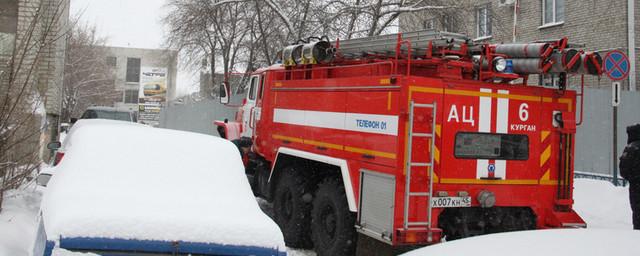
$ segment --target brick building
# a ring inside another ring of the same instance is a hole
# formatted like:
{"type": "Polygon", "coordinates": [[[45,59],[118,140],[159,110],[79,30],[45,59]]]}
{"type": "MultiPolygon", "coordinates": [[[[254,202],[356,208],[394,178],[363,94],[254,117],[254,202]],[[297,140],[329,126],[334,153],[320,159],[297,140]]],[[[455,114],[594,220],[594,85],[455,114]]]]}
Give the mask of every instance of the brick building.
{"type": "MultiPolygon", "coordinates": [[[[585,44],[587,50],[598,52],[603,56],[612,49],[620,49],[631,57],[634,52],[638,52],[640,45],[640,4],[631,0],[481,0],[467,0],[439,1],[429,1],[430,6],[438,4],[452,7],[442,10],[431,10],[414,13],[407,13],[400,17],[400,31],[410,31],[422,29],[432,29],[463,33],[478,42],[504,43],[513,42],[515,26],[515,42],[527,42],[543,39],[555,39],[567,36],[570,42],[585,44]],[[517,3],[518,11],[513,15],[517,3]],[[514,27],[514,16],[517,21],[514,27]]],[[[587,78],[586,85],[593,87],[606,87],[612,83],[605,75],[601,79],[593,78],[587,78]]],[[[633,90],[640,84],[640,79],[636,76],[623,82],[623,87],[633,90]],[[629,82],[634,79],[635,85],[629,82]]],[[[635,53],[635,73],[640,72],[640,55],[635,53]]]]}
{"type": "MultiPolygon", "coordinates": [[[[0,91],[12,93],[17,85],[27,85],[32,102],[35,99],[43,105],[45,119],[41,128],[40,144],[53,140],[57,140],[58,128],[58,121],[61,111],[62,89],[66,40],[66,35],[69,25],[69,0],[1,0],[0,5],[0,72],[4,73],[0,82],[0,91]],[[8,86],[11,79],[13,86],[8,86]]],[[[28,103],[22,102],[21,106],[26,115],[34,113],[28,111],[32,106],[28,103]]],[[[48,154],[44,154],[45,159],[48,154]]]]}

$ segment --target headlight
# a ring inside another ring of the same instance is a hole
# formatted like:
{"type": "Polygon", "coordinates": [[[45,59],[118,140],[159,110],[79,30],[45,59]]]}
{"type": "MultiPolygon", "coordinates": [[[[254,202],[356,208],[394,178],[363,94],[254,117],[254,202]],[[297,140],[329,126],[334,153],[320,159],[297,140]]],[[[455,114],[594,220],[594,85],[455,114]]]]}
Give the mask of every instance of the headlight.
{"type": "Polygon", "coordinates": [[[498,72],[504,72],[507,66],[507,62],[504,58],[500,57],[497,57],[493,59],[493,66],[495,71],[498,72]]]}

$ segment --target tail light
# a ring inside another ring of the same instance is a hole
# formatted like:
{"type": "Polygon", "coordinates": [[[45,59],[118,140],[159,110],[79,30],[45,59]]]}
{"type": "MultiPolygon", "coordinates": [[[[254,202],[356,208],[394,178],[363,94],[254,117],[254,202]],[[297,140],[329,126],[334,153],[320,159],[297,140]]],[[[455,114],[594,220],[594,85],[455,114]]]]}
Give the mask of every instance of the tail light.
{"type": "Polygon", "coordinates": [[[53,164],[54,166],[58,165],[61,160],[63,159],[64,155],[64,153],[62,152],[56,152],[54,159],[54,163],[53,164]]]}
{"type": "Polygon", "coordinates": [[[419,244],[428,244],[437,243],[441,241],[442,237],[442,230],[438,228],[431,228],[431,234],[429,234],[428,230],[424,229],[406,229],[408,230],[400,229],[397,230],[397,241],[401,244],[409,245],[412,244],[414,245],[419,244]]]}

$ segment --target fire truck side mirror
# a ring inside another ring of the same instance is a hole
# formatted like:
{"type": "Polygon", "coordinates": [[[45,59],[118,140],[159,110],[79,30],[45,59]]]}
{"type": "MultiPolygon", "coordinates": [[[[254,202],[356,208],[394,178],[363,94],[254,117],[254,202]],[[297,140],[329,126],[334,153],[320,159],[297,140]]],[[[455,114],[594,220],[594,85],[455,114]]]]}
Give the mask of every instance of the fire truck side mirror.
{"type": "Polygon", "coordinates": [[[220,84],[219,91],[220,103],[223,104],[228,104],[229,102],[229,91],[228,84],[225,82],[224,82],[220,84]]]}

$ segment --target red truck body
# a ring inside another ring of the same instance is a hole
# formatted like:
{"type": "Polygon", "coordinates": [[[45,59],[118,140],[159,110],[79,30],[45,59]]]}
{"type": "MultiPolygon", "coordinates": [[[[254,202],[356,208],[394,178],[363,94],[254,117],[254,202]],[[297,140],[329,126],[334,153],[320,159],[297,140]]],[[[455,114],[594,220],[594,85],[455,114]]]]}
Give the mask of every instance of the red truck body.
{"type": "MultiPolygon", "coordinates": [[[[343,185],[334,188],[344,194],[345,203],[355,218],[353,225],[358,234],[358,252],[366,251],[367,242],[396,248],[436,243],[444,238],[451,239],[502,231],[587,226],[572,208],[573,161],[576,123],[576,92],[552,87],[526,86],[526,76],[505,74],[501,83],[493,79],[480,80],[467,59],[451,59],[428,56],[421,58],[400,58],[394,58],[345,59],[326,64],[306,65],[276,65],[258,70],[251,75],[247,99],[237,116],[242,135],[253,139],[254,165],[248,173],[254,177],[254,190],[273,201],[278,216],[281,173],[291,169],[314,184],[308,186],[310,198],[311,233],[319,233],[314,226],[317,208],[318,191],[329,175],[343,185]],[[507,83],[517,78],[525,78],[516,83],[507,83]]],[[[287,240],[288,230],[277,217],[287,240]]],[[[288,239],[304,247],[311,244],[288,239]]],[[[398,38],[398,51],[404,42],[398,38]]],[[[491,77],[491,71],[480,76],[491,77]]],[[[318,237],[313,242],[318,249],[318,237]]]]}

